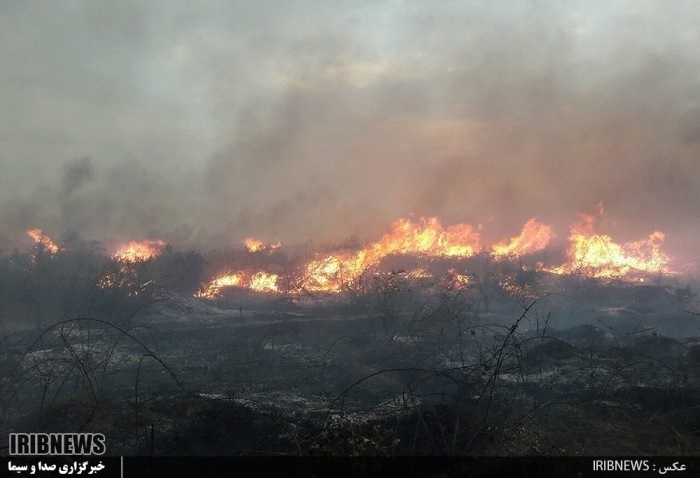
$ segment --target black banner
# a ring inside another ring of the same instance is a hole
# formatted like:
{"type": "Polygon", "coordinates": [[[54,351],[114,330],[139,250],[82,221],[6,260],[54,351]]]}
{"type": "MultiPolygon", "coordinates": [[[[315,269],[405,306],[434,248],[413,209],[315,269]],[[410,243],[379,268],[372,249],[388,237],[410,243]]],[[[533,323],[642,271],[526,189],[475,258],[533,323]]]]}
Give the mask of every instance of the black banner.
{"type": "Polygon", "coordinates": [[[463,477],[572,477],[641,476],[700,477],[700,457],[524,457],[508,458],[486,457],[398,457],[392,458],[304,457],[97,457],[3,456],[0,476],[15,476],[54,477],[76,475],[90,475],[102,478],[142,477],[157,478],[185,477],[189,478],[244,477],[274,477],[279,478],[302,477],[463,477]]]}

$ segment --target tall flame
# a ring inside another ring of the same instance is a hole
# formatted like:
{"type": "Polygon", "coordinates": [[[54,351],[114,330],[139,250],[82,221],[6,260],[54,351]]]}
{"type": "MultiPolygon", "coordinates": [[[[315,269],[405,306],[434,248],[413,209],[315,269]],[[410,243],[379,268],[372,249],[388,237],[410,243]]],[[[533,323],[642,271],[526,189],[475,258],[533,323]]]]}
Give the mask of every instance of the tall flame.
{"type": "Polygon", "coordinates": [[[609,236],[595,233],[594,229],[595,217],[591,215],[581,215],[580,220],[571,229],[567,263],[552,270],[558,273],[580,273],[588,276],[600,278],[610,278],[623,276],[633,272],[660,273],[667,267],[670,259],[660,250],[666,235],[656,230],[645,239],[627,243],[621,245],[614,242],[609,236]]]}
{"type": "Polygon", "coordinates": [[[40,245],[47,251],[52,254],[59,252],[59,247],[46,235],[45,235],[41,229],[33,229],[27,231],[27,235],[33,239],[35,243],[40,245]]]}
{"type": "Polygon", "coordinates": [[[414,223],[407,219],[399,219],[393,223],[390,230],[377,241],[369,244],[355,254],[330,256],[310,262],[306,268],[303,286],[308,291],[340,291],[344,282],[350,282],[366,268],[378,263],[387,256],[393,254],[419,254],[431,256],[469,257],[479,249],[479,234],[470,224],[458,224],[444,228],[436,217],[420,218],[419,223],[414,223]]]}
{"type": "Polygon", "coordinates": [[[392,226],[391,231],[383,236],[379,241],[372,244],[359,254],[367,263],[373,263],[390,254],[402,253],[425,254],[433,256],[471,256],[479,249],[479,234],[468,224],[459,224],[443,228],[439,220],[434,217],[420,219],[420,224],[413,223],[406,219],[399,219],[392,226]]]}
{"type": "Polygon", "coordinates": [[[534,218],[528,221],[523,227],[521,234],[519,236],[511,238],[509,242],[500,242],[492,247],[492,252],[498,256],[514,255],[518,256],[526,254],[530,254],[545,249],[554,235],[551,226],[540,223],[534,218]]]}
{"type": "MultiPolygon", "coordinates": [[[[297,279],[298,289],[310,292],[339,292],[359,278],[367,269],[379,265],[384,258],[393,254],[412,254],[433,257],[470,257],[480,250],[480,232],[467,223],[444,227],[437,218],[431,217],[414,222],[407,219],[400,219],[393,223],[389,231],[378,240],[367,244],[362,249],[353,252],[339,251],[335,253],[320,255],[304,264],[297,279]]],[[[562,274],[577,273],[592,277],[622,277],[633,271],[660,272],[666,268],[670,258],[660,251],[665,236],[658,230],[645,239],[620,245],[607,236],[594,232],[594,216],[583,216],[570,230],[567,262],[559,267],[546,269],[540,262],[536,269],[562,274]]],[[[533,218],[525,223],[519,235],[497,243],[490,248],[492,257],[520,256],[537,252],[548,247],[554,235],[552,227],[533,218]]],[[[278,291],[278,275],[265,272],[247,271],[234,274],[227,272],[214,279],[197,294],[201,297],[214,297],[220,294],[221,289],[230,286],[246,287],[261,292],[278,291]]],[[[517,275],[506,274],[498,281],[502,288],[512,294],[525,297],[535,296],[535,291],[518,279],[517,275]]],[[[443,279],[452,287],[463,289],[469,288],[469,276],[450,269],[443,279]]],[[[403,274],[412,279],[431,277],[429,270],[420,268],[403,274]]],[[[249,238],[246,242],[249,251],[269,250],[262,242],[249,238]]]]}
{"type": "MultiPolygon", "coordinates": [[[[376,240],[355,251],[340,250],[330,254],[319,255],[302,265],[290,281],[284,283],[291,291],[326,292],[339,292],[361,278],[367,270],[379,275],[382,259],[395,254],[409,254],[421,256],[467,258],[481,250],[480,229],[465,223],[444,227],[436,217],[427,217],[414,222],[408,219],[399,219],[392,224],[389,231],[376,240]]],[[[535,269],[560,274],[578,274],[596,278],[639,278],[640,274],[674,273],[667,268],[671,259],[661,250],[665,237],[662,232],[655,231],[645,239],[621,244],[614,242],[611,237],[595,232],[595,215],[582,215],[570,229],[566,263],[559,266],[546,268],[539,262],[535,269]]],[[[245,267],[234,272],[230,270],[223,272],[201,287],[196,297],[213,298],[221,295],[222,289],[229,287],[243,287],[260,292],[280,292],[279,274],[245,267]]],[[[119,247],[112,257],[121,263],[119,271],[106,275],[99,283],[100,287],[113,287],[132,286],[135,265],[161,254],[166,243],[160,240],[132,241],[119,247]]],[[[540,251],[548,247],[554,235],[552,227],[533,218],[525,223],[519,235],[497,243],[489,248],[491,257],[500,258],[511,256],[518,257],[540,251]]],[[[499,285],[510,294],[529,297],[536,294],[515,272],[500,274],[499,285]]],[[[453,288],[466,289],[470,287],[469,271],[462,273],[451,268],[439,279],[453,288]]],[[[61,249],[38,228],[26,232],[39,245],[52,254],[61,249]]],[[[271,245],[250,237],[243,242],[250,253],[270,252],[281,246],[280,242],[271,245]]],[[[402,270],[402,276],[413,280],[433,277],[429,268],[419,267],[407,272],[402,270]]],[[[599,215],[604,213],[603,206],[598,204],[599,215]]]]}

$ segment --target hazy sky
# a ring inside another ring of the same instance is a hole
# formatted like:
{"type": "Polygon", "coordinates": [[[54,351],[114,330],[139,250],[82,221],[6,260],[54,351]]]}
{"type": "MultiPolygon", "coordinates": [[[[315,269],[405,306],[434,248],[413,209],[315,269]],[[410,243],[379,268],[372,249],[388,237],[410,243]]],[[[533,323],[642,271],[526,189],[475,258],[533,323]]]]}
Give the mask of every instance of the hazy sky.
{"type": "Polygon", "coordinates": [[[438,216],[446,223],[482,224],[485,242],[516,234],[527,219],[536,216],[563,236],[579,212],[592,212],[601,200],[607,212],[603,227],[622,239],[635,239],[656,229],[667,231],[669,245],[692,255],[700,235],[700,3],[695,1],[469,2],[185,1],[7,1],[0,1],[0,246],[26,241],[24,230],[37,227],[57,236],[73,233],[97,240],[163,238],[178,244],[233,244],[249,235],[286,242],[339,240],[353,235],[366,240],[378,236],[398,217],[438,216]]]}

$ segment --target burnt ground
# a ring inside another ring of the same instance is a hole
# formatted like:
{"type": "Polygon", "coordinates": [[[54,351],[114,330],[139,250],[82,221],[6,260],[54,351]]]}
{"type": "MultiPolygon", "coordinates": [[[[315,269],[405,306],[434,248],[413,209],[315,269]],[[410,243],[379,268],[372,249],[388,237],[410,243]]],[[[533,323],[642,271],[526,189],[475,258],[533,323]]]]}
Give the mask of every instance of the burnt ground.
{"type": "Polygon", "coordinates": [[[176,294],[164,295],[124,322],[71,318],[50,327],[20,329],[6,333],[0,345],[1,438],[9,432],[93,431],[107,435],[108,454],[115,455],[546,455],[700,455],[700,320],[694,298],[673,287],[588,284],[584,287],[564,284],[537,299],[499,295],[486,300],[474,290],[410,288],[383,290],[381,295],[294,296],[230,291],[224,299],[209,301],[176,294]]]}

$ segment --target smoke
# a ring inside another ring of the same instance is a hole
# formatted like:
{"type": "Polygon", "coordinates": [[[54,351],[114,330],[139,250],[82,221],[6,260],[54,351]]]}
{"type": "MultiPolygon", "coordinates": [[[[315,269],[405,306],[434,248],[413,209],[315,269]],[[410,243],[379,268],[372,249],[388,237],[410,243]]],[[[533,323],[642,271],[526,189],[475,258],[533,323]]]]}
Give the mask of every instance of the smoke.
{"type": "Polygon", "coordinates": [[[515,235],[530,216],[553,225],[564,238],[579,212],[592,212],[601,201],[607,211],[601,226],[621,241],[639,238],[656,229],[666,231],[669,250],[694,260],[700,193],[700,68],[696,52],[700,6],[681,2],[613,4],[527,2],[446,4],[391,2],[329,6],[324,2],[303,2],[282,8],[274,2],[256,4],[208,3],[193,5],[125,3],[118,8],[79,2],[65,11],[41,14],[39,4],[1,6],[3,55],[16,74],[2,77],[3,104],[24,118],[19,125],[4,125],[0,214],[4,237],[11,238],[32,226],[59,233],[75,231],[94,239],[162,238],[184,244],[230,245],[251,234],[270,242],[337,241],[349,237],[376,238],[398,217],[438,216],[444,222],[481,224],[486,244],[515,235]]]}

